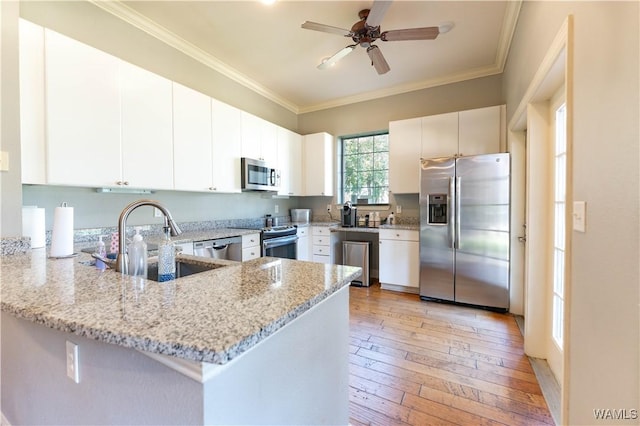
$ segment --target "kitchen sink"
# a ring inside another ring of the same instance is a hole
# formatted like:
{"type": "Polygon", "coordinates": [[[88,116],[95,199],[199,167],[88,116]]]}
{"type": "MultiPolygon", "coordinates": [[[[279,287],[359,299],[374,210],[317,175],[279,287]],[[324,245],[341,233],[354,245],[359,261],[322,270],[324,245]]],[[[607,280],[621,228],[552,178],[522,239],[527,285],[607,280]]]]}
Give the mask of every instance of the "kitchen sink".
{"type": "MultiPolygon", "coordinates": [[[[194,263],[183,260],[176,260],[176,279],[183,277],[220,268],[226,266],[226,265],[211,263],[194,263]]],[[[147,279],[155,281],[159,281],[158,276],[158,264],[154,262],[148,265],[148,274],[147,279]]]]}

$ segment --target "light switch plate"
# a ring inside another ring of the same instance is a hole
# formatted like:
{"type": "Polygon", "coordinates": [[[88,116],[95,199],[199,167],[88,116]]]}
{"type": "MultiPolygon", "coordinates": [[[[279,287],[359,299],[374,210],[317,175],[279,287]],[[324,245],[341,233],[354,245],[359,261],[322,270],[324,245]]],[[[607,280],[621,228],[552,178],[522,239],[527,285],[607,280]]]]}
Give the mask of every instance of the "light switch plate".
{"type": "Polygon", "coordinates": [[[586,202],[582,201],[573,201],[573,215],[572,213],[573,220],[573,229],[578,232],[586,232],[586,202]]]}
{"type": "Polygon", "coordinates": [[[9,171],[9,154],[7,151],[4,151],[0,152],[0,171],[9,171]]]}
{"type": "Polygon", "coordinates": [[[396,212],[397,214],[401,214],[402,212],[402,207],[401,205],[397,205],[396,208],[396,212]]]}

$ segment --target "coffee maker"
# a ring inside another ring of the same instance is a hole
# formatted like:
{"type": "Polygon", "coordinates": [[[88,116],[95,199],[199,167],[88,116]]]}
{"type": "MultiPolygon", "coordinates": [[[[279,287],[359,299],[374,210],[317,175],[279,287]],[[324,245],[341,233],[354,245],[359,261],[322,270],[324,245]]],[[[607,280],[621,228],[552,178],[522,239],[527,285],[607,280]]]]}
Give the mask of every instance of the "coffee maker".
{"type": "Polygon", "coordinates": [[[342,227],[357,227],[357,207],[352,205],[350,201],[344,203],[342,211],[342,227]]]}

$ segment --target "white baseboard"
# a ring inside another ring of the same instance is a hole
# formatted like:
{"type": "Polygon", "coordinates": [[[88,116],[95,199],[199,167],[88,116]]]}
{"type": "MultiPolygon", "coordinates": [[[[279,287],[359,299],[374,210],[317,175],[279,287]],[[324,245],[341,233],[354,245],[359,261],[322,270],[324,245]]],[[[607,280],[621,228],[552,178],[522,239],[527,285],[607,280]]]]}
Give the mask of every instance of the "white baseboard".
{"type": "Polygon", "coordinates": [[[381,289],[395,291],[408,293],[415,294],[419,294],[419,288],[415,287],[402,286],[398,285],[381,283],[381,289]]]}

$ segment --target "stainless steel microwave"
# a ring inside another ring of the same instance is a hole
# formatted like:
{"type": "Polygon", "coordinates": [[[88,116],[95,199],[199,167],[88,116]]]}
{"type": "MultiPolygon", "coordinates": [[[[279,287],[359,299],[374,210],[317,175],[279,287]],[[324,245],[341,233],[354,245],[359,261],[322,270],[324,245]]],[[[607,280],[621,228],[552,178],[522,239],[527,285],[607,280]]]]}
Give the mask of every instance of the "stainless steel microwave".
{"type": "Polygon", "coordinates": [[[242,191],[279,191],[280,174],[278,170],[268,165],[265,161],[243,157],[241,159],[241,173],[242,191]]]}

